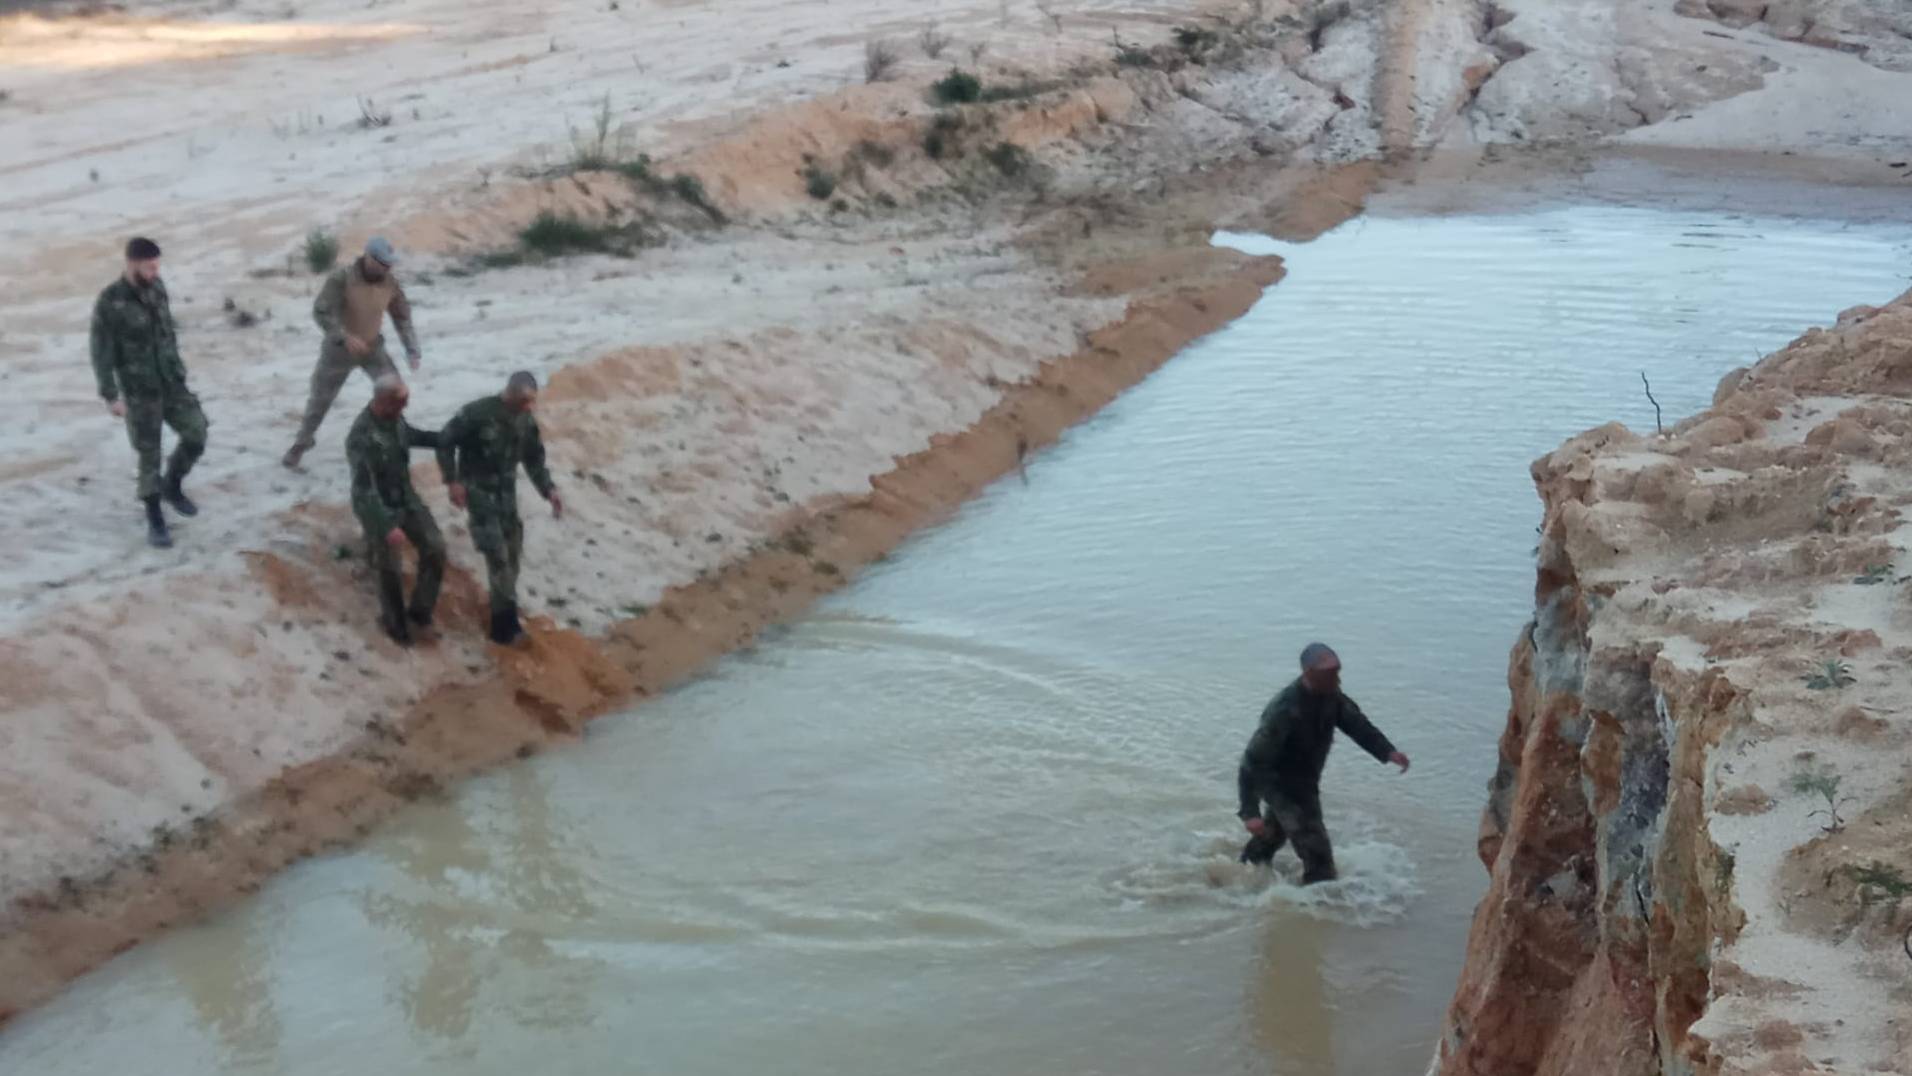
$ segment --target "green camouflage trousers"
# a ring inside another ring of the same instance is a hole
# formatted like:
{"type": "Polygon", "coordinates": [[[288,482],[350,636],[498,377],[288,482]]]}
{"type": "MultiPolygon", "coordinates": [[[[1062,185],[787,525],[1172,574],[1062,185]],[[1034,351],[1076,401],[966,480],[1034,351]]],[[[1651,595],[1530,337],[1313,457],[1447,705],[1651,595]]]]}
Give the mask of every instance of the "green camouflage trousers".
{"type": "Polygon", "coordinates": [[[474,544],[482,555],[487,565],[490,609],[496,613],[516,608],[516,589],[523,544],[523,526],[521,518],[515,510],[501,510],[473,491],[471,495],[470,529],[474,544]]]}
{"type": "Polygon", "coordinates": [[[308,401],[294,446],[294,452],[303,453],[314,446],[317,432],[345,382],[354,370],[362,370],[373,381],[387,374],[398,376],[398,371],[380,338],[363,358],[353,356],[343,344],[324,343],[311,379],[308,401]]]}
{"type": "MultiPolygon", "coordinates": [[[[394,518],[418,553],[418,572],[409,610],[420,619],[429,619],[437,603],[447,559],[445,542],[429,510],[420,501],[409,505],[394,518]]],[[[402,582],[401,553],[386,542],[387,532],[373,533],[368,527],[365,532],[368,562],[375,572],[382,615],[389,624],[402,624],[407,611],[402,582]]]]}
{"type": "Polygon", "coordinates": [[[208,434],[208,422],[195,396],[184,390],[162,396],[127,398],[125,422],[129,439],[138,458],[137,487],[139,498],[144,499],[159,494],[162,426],[171,426],[178,440],[168,463],[168,474],[183,478],[204,452],[208,434]]]}

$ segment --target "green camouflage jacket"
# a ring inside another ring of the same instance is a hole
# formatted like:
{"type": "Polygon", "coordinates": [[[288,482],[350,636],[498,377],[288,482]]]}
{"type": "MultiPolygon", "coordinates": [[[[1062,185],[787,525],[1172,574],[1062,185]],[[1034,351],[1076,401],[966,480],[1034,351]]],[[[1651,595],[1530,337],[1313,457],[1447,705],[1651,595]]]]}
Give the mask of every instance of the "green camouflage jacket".
{"type": "Polygon", "coordinates": [[[346,439],[346,450],[352,477],[352,507],[363,525],[374,535],[382,535],[398,524],[405,513],[425,511],[410,478],[410,449],[414,447],[438,448],[440,434],[413,428],[400,416],[389,420],[378,418],[368,406],[356,419],[346,439]]]}
{"type": "Polygon", "coordinates": [[[437,457],[446,485],[462,483],[467,487],[471,512],[478,517],[493,512],[516,512],[516,474],[520,463],[540,495],[549,499],[555,487],[545,463],[545,453],[536,419],[531,413],[513,414],[500,397],[492,395],[464,406],[440,432],[437,457]]]}
{"type": "Polygon", "coordinates": [[[168,296],[162,280],[142,288],[121,277],[102,291],[93,310],[90,335],[91,358],[101,398],[108,401],[158,398],[185,390],[186,370],[178,351],[174,321],[170,311],[168,296]]]}
{"type": "Polygon", "coordinates": [[[1395,749],[1387,737],[1372,725],[1352,699],[1338,692],[1328,697],[1309,692],[1297,678],[1267,705],[1242,759],[1237,775],[1241,816],[1259,816],[1261,799],[1266,790],[1288,788],[1303,791],[1316,789],[1337,728],[1379,761],[1386,762],[1395,749]]]}

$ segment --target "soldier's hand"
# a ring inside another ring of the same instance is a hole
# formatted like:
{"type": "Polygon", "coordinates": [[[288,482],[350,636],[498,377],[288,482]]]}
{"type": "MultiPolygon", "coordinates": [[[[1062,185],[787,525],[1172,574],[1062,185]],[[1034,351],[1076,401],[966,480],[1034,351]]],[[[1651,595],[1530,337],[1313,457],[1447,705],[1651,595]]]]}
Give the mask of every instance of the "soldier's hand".
{"type": "Polygon", "coordinates": [[[406,543],[406,537],[401,527],[394,526],[390,529],[385,537],[386,543],[395,549],[401,548],[406,543]]]}
{"type": "Polygon", "coordinates": [[[562,519],[564,507],[561,495],[554,490],[548,499],[552,511],[553,517],[557,519],[562,519]]]}
{"type": "Polygon", "coordinates": [[[1243,819],[1244,826],[1250,835],[1256,837],[1261,837],[1265,834],[1266,828],[1265,821],[1260,817],[1254,816],[1243,819]]]}
{"type": "Polygon", "coordinates": [[[345,345],[349,353],[356,357],[363,357],[370,351],[369,345],[363,340],[355,335],[345,334],[345,345]]]}
{"type": "Polygon", "coordinates": [[[1399,767],[1400,772],[1404,774],[1408,772],[1410,767],[1410,761],[1407,755],[1397,750],[1391,754],[1388,761],[1393,764],[1399,767]]]}
{"type": "Polygon", "coordinates": [[[461,483],[452,483],[448,488],[449,499],[455,507],[462,509],[467,508],[467,494],[466,487],[461,483]]]}
{"type": "Polygon", "coordinates": [[[113,417],[118,418],[124,418],[126,414],[126,405],[124,399],[116,399],[108,402],[109,410],[113,417]]]}
{"type": "Polygon", "coordinates": [[[419,371],[421,364],[422,357],[420,353],[416,351],[408,352],[407,359],[408,366],[411,371],[415,373],[419,371]]]}

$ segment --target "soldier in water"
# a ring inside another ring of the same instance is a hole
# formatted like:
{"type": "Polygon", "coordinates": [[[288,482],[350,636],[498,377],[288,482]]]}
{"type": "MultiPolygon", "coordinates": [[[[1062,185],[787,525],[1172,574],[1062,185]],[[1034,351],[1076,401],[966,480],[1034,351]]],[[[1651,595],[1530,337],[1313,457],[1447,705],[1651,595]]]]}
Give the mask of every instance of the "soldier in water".
{"type": "Polygon", "coordinates": [[[1291,842],[1304,867],[1303,885],[1336,878],[1331,842],[1323,821],[1319,796],[1319,780],[1337,728],[1379,761],[1396,765],[1406,774],[1411,763],[1340,689],[1341,662],[1333,650],[1321,643],[1312,643],[1301,654],[1302,674],[1267,705],[1243,756],[1238,773],[1239,815],[1251,837],[1240,855],[1243,863],[1268,864],[1285,842],[1291,842]]]}
{"type": "Polygon", "coordinates": [[[209,425],[196,397],[188,388],[167,291],[160,275],[160,248],[152,239],[141,237],[127,243],[123,274],[100,293],[93,311],[90,334],[91,359],[100,395],[116,418],[123,419],[138,462],[137,492],[144,505],[150,546],[167,549],[173,543],[161,505],[162,499],[183,517],[197,515],[198,508],[182,489],[182,480],[204,452],[209,425]],[[163,475],[160,470],[162,425],[172,427],[178,439],[163,475]]]}
{"type": "Polygon", "coordinates": [[[411,318],[411,307],[392,269],[399,260],[390,242],[377,236],[368,242],[362,256],[330,274],[315,301],[313,315],[323,334],[321,352],[311,380],[308,400],[296,439],[281,461],[286,468],[298,470],[304,454],[314,445],[318,430],[346,380],[354,370],[363,370],[371,379],[399,375],[385,347],[382,326],[388,313],[405,349],[411,371],[420,367],[421,355],[411,318]]]}
{"type": "Polygon", "coordinates": [[[472,538],[488,566],[491,640],[508,645],[522,633],[515,597],[523,543],[523,523],[518,513],[516,475],[521,465],[539,494],[550,504],[554,518],[562,518],[563,502],[549,474],[534,410],[539,392],[536,376],[522,370],[511,375],[502,394],[484,397],[461,408],[440,432],[437,458],[453,504],[468,510],[472,538]]]}
{"type": "Polygon", "coordinates": [[[430,511],[417,494],[410,479],[410,450],[415,447],[438,447],[438,434],[411,427],[403,417],[410,391],[394,373],[375,380],[373,398],[354,423],[345,442],[351,473],[352,506],[365,531],[368,560],[377,576],[382,627],[401,646],[412,643],[412,628],[430,628],[446,563],[446,545],[430,511]],[[399,554],[408,539],[418,553],[418,573],[410,605],[404,599],[399,554]]]}

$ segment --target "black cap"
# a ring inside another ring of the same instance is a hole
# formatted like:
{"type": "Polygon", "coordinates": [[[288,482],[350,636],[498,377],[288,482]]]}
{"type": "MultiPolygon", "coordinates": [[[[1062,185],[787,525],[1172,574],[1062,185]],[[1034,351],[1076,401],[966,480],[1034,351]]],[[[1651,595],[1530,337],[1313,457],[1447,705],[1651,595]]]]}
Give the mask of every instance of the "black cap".
{"type": "Polygon", "coordinates": [[[161,257],[161,250],[158,244],[150,238],[142,237],[135,237],[129,241],[126,247],[126,258],[130,261],[141,261],[155,259],[161,257]]]}

